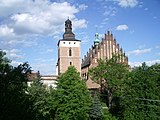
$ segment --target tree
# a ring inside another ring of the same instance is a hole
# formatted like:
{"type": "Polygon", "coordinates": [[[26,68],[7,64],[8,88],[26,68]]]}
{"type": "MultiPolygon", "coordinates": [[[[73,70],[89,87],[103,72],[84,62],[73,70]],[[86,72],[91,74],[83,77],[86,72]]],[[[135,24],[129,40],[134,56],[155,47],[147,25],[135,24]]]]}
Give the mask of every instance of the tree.
{"type": "Polygon", "coordinates": [[[98,97],[97,93],[95,93],[94,96],[92,105],[90,111],[90,116],[91,120],[101,120],[102,118],[102,108],[101,103],[98,97]]]}
{"type": "Polygon", "coordinates": [[[92,80],[97,81],[95,82],[100,83],[101,87],[101,93],[105,90],[106,90],[108,94],[107,93],[108,99],[108,105],[109,109],[113,108],[113,97],[120,96],[124,90],[123,82],[126,78],[127,75],[129,71],[128,65],[125,64],[120,62],[119,59],[120,59],[118,55],[112,55],[114,56],[110,59],[102,60],[103,59],[98,60],[98,66],[90,69],[89,72],[89,74],[92,80]]]}
{"type": "Polygon", "coordinates": [[[53,107],[49,104],[50,97],[51,95],[49,89],[46,88],[40,80],[40,78],[39,78],[35,80],[34,80],[30,87],[28,87],[28,93],[30,97],[30,99],[33,103],[33,105],[32,109],[33,109],[35,113],[35,118],[33,119],[38,120],[47,120],[51,119],[50,110],[51,108],[49,107],[53,107]]]}
{"type": "Polygon", "coordinates": [[[30,66],[26,63],[22,64],[17,67],[14,67],[10,65],[10,61],[5,57],[6,54],[2,51],[0,51],[0,119],[7,120],[15,120],[13,119],[20,120],[25,120],[32,119],[33,114],[31,108],[31,104],[32,104],[29,100],[29,96],[24,92],[26,92],[27,84],[27,73],[30,72],[30,66]]]}
{"type": "Polygon", "coordinates": [[[56,119],[59,120],[88,120],[89,116],[89,112],[91,101],[90,94],[86,86],[84,81],[81,80],[80,75],[77,71],[73,66],[70,66],[66,72],[60,75],[60,77],[58,81],[57,88],[57,92],[56,99],[58,103],[58,105],[56,111],[56,119]]]}
{"type": "Polygon", "coordinates": [[[125,109],[124,110],[124,119],[134,120],[135,119],[140,120],[138,119],[142,119],[151,120],[149,119],[155,120],[160,118],[160,96],[159,92],[160,88],[160,64],[157,64],[153,65],[150,67],[143,63],[142,66],[137,67],[132,70],[129,77],[129,80],[126,81],[126,86],[127,84],[126,90],[123,101],[124,102],[123,104],[125,109]]]}

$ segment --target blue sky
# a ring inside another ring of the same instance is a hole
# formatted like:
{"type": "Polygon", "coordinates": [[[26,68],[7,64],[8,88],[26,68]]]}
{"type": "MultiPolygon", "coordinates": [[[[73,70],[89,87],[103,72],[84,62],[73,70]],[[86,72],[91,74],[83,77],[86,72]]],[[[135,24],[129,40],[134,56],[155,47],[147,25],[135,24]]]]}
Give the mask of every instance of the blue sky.
{"type": "Polygon", "coordinates": [[[61,40],[64,30],[64,23],[68,16],[72,20],[73,24],[73,30],[77,39],[82,39],[81,48],[81,54],[82,58],[86,53],[93,43],[95,33],[98,32],[101,39],[106,31],[110,30],[113,34],[117,40],[117,41],[129,57],[129,63],[131,66],[135,66],[139,65],[143,62],[145,62],[149,65],[153,64],[157,62],[160,63],[160,1],[158,0],[26,0],[0,0],[0,49],[4,50],[7,53],[7,57],[12,60],[12,65],[16,66],[19,64],[27,61],[35,72],[39,70],[41,74],[46,75],[51,74],[55,74],[55,68],[57,60],[57,43],[60,38],[61,40]]]}

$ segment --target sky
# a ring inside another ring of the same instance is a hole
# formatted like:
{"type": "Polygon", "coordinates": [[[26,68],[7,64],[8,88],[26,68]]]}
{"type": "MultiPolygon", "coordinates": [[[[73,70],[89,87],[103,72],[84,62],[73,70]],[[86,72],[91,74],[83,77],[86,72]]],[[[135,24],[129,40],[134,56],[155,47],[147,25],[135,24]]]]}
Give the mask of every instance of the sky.
{"type": "Polygon", "coordinates": [[[28,62],[34,72],[40,71],[41,75],[54,75],[56,71],[57,55],[57,44],[59,39],[62,39],[64,31],[64,24],[65,20],[69,17],[72,22],[73,32],[75,33],[76,39],[81,39],[81,57],[83,58],[86,53],[93,44],[95,33],[99,32],[100,40],[108,30],[112,32],[117,41],[123,49],[128,56],[129,60],[129,63],[132,67],[135,66],[141,65],[141,63],[146,62],[148,66],[160,62],[160,0],[0,0],[0,48],[7,53],[7,57],[12,60],[11,65],[16,66],[21,63],[28,62]]]}

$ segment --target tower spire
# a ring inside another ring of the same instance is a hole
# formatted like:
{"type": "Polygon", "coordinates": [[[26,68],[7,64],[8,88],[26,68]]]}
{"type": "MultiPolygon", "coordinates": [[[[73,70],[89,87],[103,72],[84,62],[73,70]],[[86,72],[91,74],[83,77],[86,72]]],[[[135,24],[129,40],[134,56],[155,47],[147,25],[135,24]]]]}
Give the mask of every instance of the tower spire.
{"type": "Polygon", "coordinates": [[[65,22],[65,33],[63,35],[63,39],[75,39],[75,36],[73,32],[72,31],[72,23],[70,19],[69,21],[69,16],[68,18],[65,22]]]}

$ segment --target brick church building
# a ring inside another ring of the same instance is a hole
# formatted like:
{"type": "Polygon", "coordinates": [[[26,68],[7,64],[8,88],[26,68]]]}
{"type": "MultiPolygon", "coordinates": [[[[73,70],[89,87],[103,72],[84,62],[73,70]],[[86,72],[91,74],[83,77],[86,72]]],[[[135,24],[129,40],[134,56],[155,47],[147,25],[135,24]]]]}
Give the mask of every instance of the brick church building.
{"type": "MultiPolygon", "coordinates": [[[[97,32],[95,35],[95,39],[93,42],[93,44],[82,60],[81,59],[81,40],[79,40],[75,38],[75,34],[72,31],[72,24],[71,20],[67,19],[65,22],[65,31],[63,35],[63,39],[60,39],[58,42],[58,58],[56,68],[56,75],[51,75],[41,76],[41,80],[45,85],[50,86],[56,87],[56,83],[59,75],[67,70],[70,65],[75,66],[75,67],[80,74],[83,80],[87,81],[86,82],[87,87],[91,90],[98,89],[100,88],[100,85],[92,81],[88,75],[88,72],[91,67],[96,67],[98,64],[98,59],[111,59],[113,54],[117,54],[121,55],[120,58],[120,62],[128,65],[128,58],[125,54],[125,53],[116,41],[116,40],[113,36],[113,34],[108,31],[107,34],[104,34],[104,39],[103,37],[101,41],[99,38],[99,34],[97,32]]],[[[27,77],[29,77],[29,81],[28,84],[30,85],[34,79],[36,79],[38,74],[36,73],[32,73],[27,77]]]]}
{"type": "Polygon", "coordinates": [[[96,67],[98,64],[97,60],[100,59],[108,59],[112,58],[112,55],[117,53],[121,55],[120,58],[120,62],[127,64],[128,64],[128,58],[123,51],[122,48],[119,47],[119,45],[114,38],[112,34],[108,31],[107,34],[103,35],[106,36],[100,40],[99,37],[98,33],[95,34],[95,38],[94,43],[89,50],[82,60],[82,64],[81,61],[81,47],[80,49],[81,40],[79,40],[75,38],[75,34],[72,31],[72,23],[69,19],[65,21],[65,31],[63,35],[63,39],[59,40],[58,43],[58,56],[57,67],[56,71],[57,75],[60,75],[60,73],[64,73],[67,70],[68,66],[72,65],[76,67],[82,78],[82,79],[86,80],[86,84],[89,90],[90,89],[97,89],[101,86],[100,85],[94,82],[89,78],[88,74],[89,68],[94,67],[96,67]]]}

